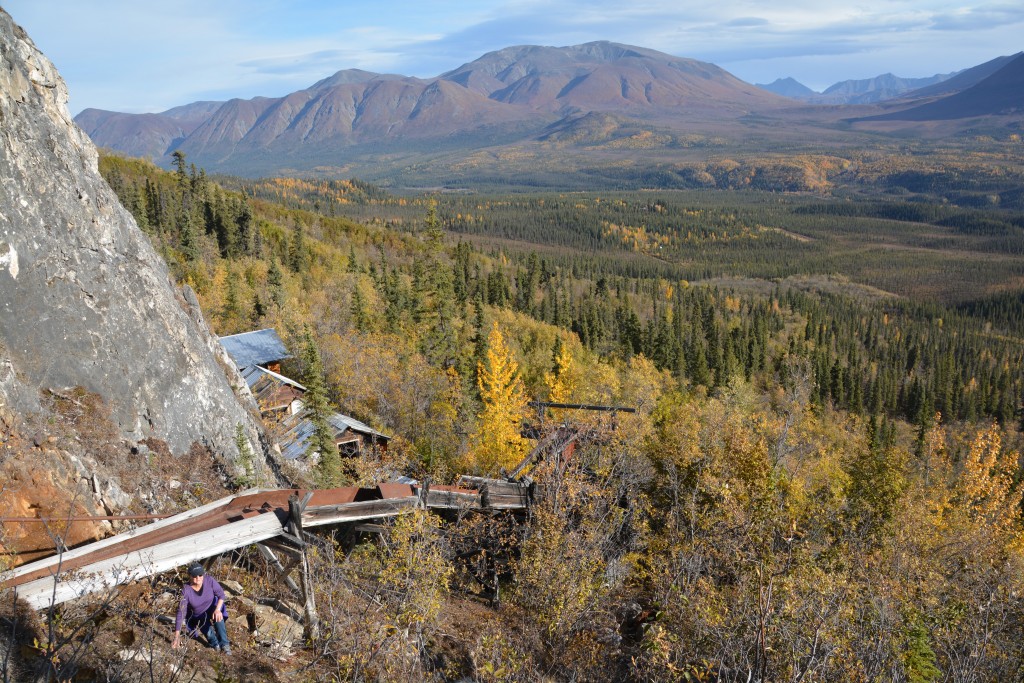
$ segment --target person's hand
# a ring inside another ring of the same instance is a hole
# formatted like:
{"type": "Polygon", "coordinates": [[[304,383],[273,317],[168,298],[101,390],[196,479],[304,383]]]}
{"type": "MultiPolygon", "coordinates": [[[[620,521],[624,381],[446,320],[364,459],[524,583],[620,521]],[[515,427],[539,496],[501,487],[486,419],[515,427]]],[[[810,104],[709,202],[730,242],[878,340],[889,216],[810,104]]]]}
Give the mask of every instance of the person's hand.
{"type": "Polygon", "coordinates": [[[212,619],[215,622],[223,621],[223,614],[222,609],[218,609],[213,612],[212,619]]]}
{"type": "Polygon", "coordinates": [[[180,632],[176,632],[171,645],[173,649],[178,649],[180,646],[180,632]]]}

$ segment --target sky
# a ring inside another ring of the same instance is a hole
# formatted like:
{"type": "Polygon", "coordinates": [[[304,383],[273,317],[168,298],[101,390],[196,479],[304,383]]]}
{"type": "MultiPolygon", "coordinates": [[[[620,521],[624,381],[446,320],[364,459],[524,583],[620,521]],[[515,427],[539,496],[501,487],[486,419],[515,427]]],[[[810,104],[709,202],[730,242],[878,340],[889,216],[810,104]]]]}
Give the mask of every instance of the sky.
{"type": "Polygon", "coordinates": [[[819,92],[835,82],[892,73],[902,77],[923,77],[956,71],[1024,50],[1024,4],[1020,0],[985,2],[933,0],[489,0],[176,0],[154,3],[133,0],[0,0],[0,4],[54,63],[69,86],[71,113],[90,107],[125,112],[158,112],[193,101],[283,96],[346,68],[432,78],[501,47],[526,44],[568,46],[601,39],[649,48],[678,56],[712,62],[750,83],[766,83],[788,76],[819,92]]]}

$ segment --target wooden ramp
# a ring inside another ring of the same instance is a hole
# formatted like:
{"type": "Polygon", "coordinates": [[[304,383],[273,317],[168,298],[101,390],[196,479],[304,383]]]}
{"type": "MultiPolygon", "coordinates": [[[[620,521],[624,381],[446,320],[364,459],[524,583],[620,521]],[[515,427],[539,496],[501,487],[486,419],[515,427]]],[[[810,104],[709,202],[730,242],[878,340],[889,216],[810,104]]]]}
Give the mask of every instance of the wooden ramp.
{"type": "Polygon", "coordinates": [[[14,588],[17,596],[38,610],[147,577],[249,545],[268,541],[301,548],[304,543],[292,533],[296,525],[290,523],[298,510],[302,528],[362,521],[396,516],[418,508],[440,510],[475,509],[508,510],[525,509],[529,503],[529,484],[495,480],[463,477],[457,486],[427,486],[416,483],[386,483],[370,488],[248,490],[137,529],[42,560],[23,565],[6,574],[0,588],[14,588]]]}

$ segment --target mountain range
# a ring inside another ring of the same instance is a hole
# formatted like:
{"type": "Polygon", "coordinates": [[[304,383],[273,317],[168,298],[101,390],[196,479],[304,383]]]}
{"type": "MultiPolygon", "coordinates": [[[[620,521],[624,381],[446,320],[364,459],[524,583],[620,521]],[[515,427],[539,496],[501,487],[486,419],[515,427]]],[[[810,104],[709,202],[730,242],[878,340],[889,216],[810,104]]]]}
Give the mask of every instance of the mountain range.
{"type": "Polygon", "coordinates": [[[769,84],[757,84],[763,89],[791,98],[819,104],[869,104],[897,98],[906,93],[948,80],[956,74],[939,74],[925,78],[903,78],[887,73],[870,79],[847,80],[836,83],[819,93],[791,78],[779,79],[769,84]]]}
{"type": "Polygon", "coordinates": [[[873,125],[872,121],[892,120],[906,110],[909,121],[933,115],[944,120],[984,116],[1016,116],[1024,103],[1024,90],[1015,86],[1024,70],[1024,53],[998,59],[959,73],[923,79],[901,79],[891,75],[837,84],[819,96],[863,103],[843,109],[810,106],[815,100],[792,78],[762,88],[745,82],[715,65],[643,48],[602,41],[567,47],[515,46],[493,52],[431,79],[347,69],[286,96],[192,103],[157,114],[131,114],[87,109],[74,118],[97,145],[166,164],[176,149],[209,171],[248,175],[319,175],[336,178],[357,175],[371,180],[409,178],[412,169],[432,169],[426,177],[444,177],[442,170],[501,158],[528,157],[550,161],[553,147],[562,161],[575,167],[680,154],[700,147],[742,144],[769,149],[810,139],[848,143],[873,125]],[[987,94],[982,99],[962,94],[974,87],[987,94]],[[888,95],[899,95],[899,99],[863,104],[888,95]]]}

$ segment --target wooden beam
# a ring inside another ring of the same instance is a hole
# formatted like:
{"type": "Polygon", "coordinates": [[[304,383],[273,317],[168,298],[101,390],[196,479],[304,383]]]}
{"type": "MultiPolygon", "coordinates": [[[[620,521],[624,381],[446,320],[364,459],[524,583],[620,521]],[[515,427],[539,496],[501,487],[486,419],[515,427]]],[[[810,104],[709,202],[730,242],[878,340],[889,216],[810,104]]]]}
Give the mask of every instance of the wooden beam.
{"type": "MultiPolygon", "coordinates": [[[[319,636],[319,622],[315,604],[313,588],[310,579],[310,571],[307,553],[304,546],[301,553],[301,580],[302,594],[304,598],[304,637],[308,640],[317,640],[319,636]]],[[[303,509],[309,501],[313,493],[308,493],[301,503],[296,495],[289,498],[289,523],[292,532],[299,540],[303,542],[303,509]]]]}
{"type": "Polygon", "coordinates": [[[277,537],[279,541],[285,545],[289,545],[298,550],[303,550],[306,546],[305,540],[292,533],[282,530],[277,537]]]}
{"type": "Polygon", "coordinates": [[[411,496],[407,498],[375,500],[336,505],[318,506],[309,506],[302,516],[302,524],[307,527],[377,518],[394,516],[414,509],[418,501],[417,497],[411,496]]]}
{"type": "MultiPolygon", "coordinates": [[[[259,515],[254,517],[100,561],[86,564],[74,572],[58,572],[57,562],[50,565],[51,574],[15,587],[15,593],[35,609],[41,609],[92,593],[111,589],[117,586],[167,571],[179,566],[204,559],[277,536],[281,530],[280,522],[275,515],[259,515]]],[[[20,568],[33,573],[39,568],[35,562],[20,568]]],[[[77,551],[69,551],[66,556],[77,551]]]]}
{"type": "Polygon", "coordinates": [[[300,550],[290,543],[282,542],[280,535],[278,537],[267,539],[262,542],[266,546],[277,551],[285,554],[290,558],[297,558],[300,550]]]}
{"type": "Polygon", "coordinates": [[[285,567],[271,549],[263,543],[256,543],[257,549],[260,553],[279,573],[288,587],[299,596],[303,595],[301,589],[290,576],[290,569],[285,567]]]}
{"type": "Polygon", "coordinates": [[[466,507],[481,506],[481,494],[474,493],[470,494],[450,491],[428,490],[426,495],[425,506],[429,509],[460,509],[466,507]]]}

